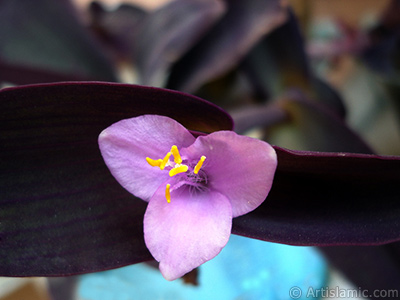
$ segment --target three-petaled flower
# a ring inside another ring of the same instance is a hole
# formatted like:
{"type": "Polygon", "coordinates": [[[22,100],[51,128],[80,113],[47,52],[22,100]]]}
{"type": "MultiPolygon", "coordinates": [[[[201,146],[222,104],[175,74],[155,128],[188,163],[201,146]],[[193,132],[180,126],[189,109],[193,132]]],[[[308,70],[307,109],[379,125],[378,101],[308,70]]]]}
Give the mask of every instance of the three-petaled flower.
{"type": "Polygon", "coordinates": [[[248,213],[258,207],[266,198],[271,188],[277,164],[276,153],[270,145],[260,140],[238,135],[231,131],[220,131],[196,138],[184,127],[176,121],[164,116],[145,115],[120,121],[105,129],[99,136],[99,146],[106,164],[115,178],[127,191],[149,203],[144,218],[144,236],[146,245],[155,259],[160,262],[159,268],[166,279],[174,280],[216,256],[227,243],[231,232],[232,218],[248,213]]]}

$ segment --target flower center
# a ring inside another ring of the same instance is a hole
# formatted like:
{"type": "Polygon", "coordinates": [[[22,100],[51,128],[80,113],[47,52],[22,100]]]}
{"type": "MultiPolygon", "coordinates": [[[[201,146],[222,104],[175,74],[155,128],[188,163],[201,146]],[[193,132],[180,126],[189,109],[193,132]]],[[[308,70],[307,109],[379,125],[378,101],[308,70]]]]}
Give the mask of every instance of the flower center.
{"type": "MultiPolygon", "coordinates": [[[[205,156],[201,156],[197,163],[194,167],[190,164],[184,164],[178,149],[176,145],[173,145],[170,151],[165,155],[163,159],[159,159],[155,160],[148,157],[146,157],[146,160],[149,165],[153,167],[159,167],[161,171],[165,169],[169,171],[169,176],[172,177],[176,175],[185,173],[182,183],[178,185],[178,187],[187,184],[200,190],[203,186],[203,184],[207,182],[206,176],[199,174],[201,168],[206,158],[205,156]],[[173,162],[169,160],[172,155],[174,159],[173,162]]],[[[168,203],[170,203],[171,199],[170,193],[171,185],[167,184],[166,186],[165,195],[168,203]]]]}

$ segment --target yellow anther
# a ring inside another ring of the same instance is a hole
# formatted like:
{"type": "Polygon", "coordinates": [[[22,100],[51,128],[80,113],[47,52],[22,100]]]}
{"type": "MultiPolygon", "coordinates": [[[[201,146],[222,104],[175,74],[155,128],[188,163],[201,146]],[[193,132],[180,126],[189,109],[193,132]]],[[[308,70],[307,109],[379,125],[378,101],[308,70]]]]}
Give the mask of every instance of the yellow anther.
{"type": "Polygon", "coordinates": [[[164,158],[163,158],[161,163],[159,167],[160,167],[161,170],[164,170],[165,167],[168,162],[170,157],[172,154],[172,152],[168,152],[164,158]]]}
{"type": "Polygon", "coordinates": [[[180,173],[182,173],[187,172],[188,168],[188,166],[183,164],[184,165],[180,165],[173,168],[169,171],[169,176],[172,177],[180,173]]]}
{"type": "Polygon", "coordinates": [[[162,159],[154,160],[148,157],[146,157],[146,160],[150,166],[155,167],[160,167],[160,166],[163,161],[162,159]]]}
{"type": "Polygon", "coordinates": [[[168,184],[166,185],[165,196],[168,203],[172,202],[171,201],[170,190],[170,184],[168,184]]]}
{"type": "Polygon", "coordinates": [[[177,164],[181,164],[182,162],[182,160],[178,149],[176,145],[174,145],[171,147],[171,151],[170,151],[174,157],[174,162],[177,164]]]}
{"type": "Polygon", "coordinates": [[[206,158],[205,156],[201,156],[200,160],[199,161],[196,165],[194,169],[194,173],[197,174],[198,174],[198,173],[204,162],[206,158]]]}

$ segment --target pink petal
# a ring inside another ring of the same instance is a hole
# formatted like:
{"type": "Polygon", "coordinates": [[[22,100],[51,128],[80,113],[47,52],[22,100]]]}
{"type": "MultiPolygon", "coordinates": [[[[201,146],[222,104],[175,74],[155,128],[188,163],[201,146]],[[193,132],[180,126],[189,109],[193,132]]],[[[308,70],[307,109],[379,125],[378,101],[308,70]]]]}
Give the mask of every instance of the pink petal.
{"type": "Polygon", "coordinates": [[[174,280],[216,256],[227,243],[231,232],[232,216],[230,201],[218,192],[210,191],[192,194],[187,187],[182,187],[171,192],[171,200],[169,204],[165,197],[165,184],[157,191],[148,204],[144,219],[144,232],[146,245],[155,259],[160,262],[160,269],[164,277],[168,280],[174,280]]]}
{"type": "Polygon", "coordinates": [[[228,131],[220,131],[208,135],[197,138],[196,142],[183,152],[192,158],[204,156],[207,156],[202,169],[208,176],[209,188],[219,192],[228,198],[232,205],[232,210],[233,218],[247,213],[253,210],[261,204],[266,198],[271,188],[277,164],[277,157],[275,151],[268,143],[249,137],[237,135],[236,133],[228,131]]]}
{"type": "Polygon", "coordinates": [[[186,147],[192,144],[195,139],[186,128],[174,120],[165,116],[151,115],[145,115],[137,117],[123,120],[116,123],[105,129],[99,136],[99,144],[101,152],[106,164],[117,181],[128,191],[143,200],[148,201],[155,192],[159,186],[169,178],[168,172],[162,171],[157,167],[151,167],[146,161],[146,156],[155,159],[163,158],[170,149],[172,145],[176,145],[180,148],[186,147]]]}

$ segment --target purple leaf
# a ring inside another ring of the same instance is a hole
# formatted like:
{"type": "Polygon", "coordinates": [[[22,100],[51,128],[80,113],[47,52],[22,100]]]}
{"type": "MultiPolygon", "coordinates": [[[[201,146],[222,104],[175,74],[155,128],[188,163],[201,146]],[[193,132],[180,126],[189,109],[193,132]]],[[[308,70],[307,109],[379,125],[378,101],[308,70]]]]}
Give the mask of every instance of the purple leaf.
{"type": "Polygon", "coordinates": [[[400,206],[398,188],[400,181],[400,157],[389,157],[360,154],[307,152],[287,150],[276,147],[278,158],[278,166],[272,189],[267,199],[258,209],[247,215],[234,219],[232,232],[237,234],[269,241],[297,245],[374,245],[388,243],[400,240],[400,225],[398,221],[400,214],[400,206]]]}
{"type": "Polygon", "coordinates": [[[372,149],[346,125],[346,123],[334,113],[319,103],[312,101],[299,91],[292,90],[281,97],[274,102],[263,105],[251,107],[237,111],[232,114],[235,122],[235,130],[240,133],[253,128],[259,127],[265,129],[267,133],[266,141],[279,146],[291,149],[328,152],[374,153],[372,149]]]}
{"type": "MultiPolygon", "coordinates": [[[[8,0],[1,0],[0,5],[0,17],[2,26],[0,28],[0,59],[9,64],[13,64],[62,74],[75,74],[80,77],[101,80],[115,80],[114,72],[108,59],[94,39],[80,22],[78,15],[69,1],[65,0],[54,1],[50,0],[39,0],[35,1],[23,0],[18,1],[8,0]]],[[[75,80],[74,76],[68,80],[75,80]]],[[[35,80],[30,83],[38,82],[35,80]]]]}
{"type": "Polygon", "coordinates": [[[345,115],[345,108],[339,95],[327,84],[313,74],[309,61],[304,48],[304,42],[296,17],[290,11],[288,19],[284,24],[273,31],[256,44],[246,56],[241,66],[249,78],[253,87],[260,97],[264,99],[271,98],[276,98],[288,90],[294,88],[299,89],[306,94],[325,105],[342,117],[345,115]]]}
{"type": "Polygon", "coordinates": [[[400,270],[398,265],[400,253],[399,242],[386,245],[362,247],[357,246],[337,247],[339,246],[327,247],[320,247],[319,249],[331,263],[333,267],[340,270],[353,284],[364,292],[364,296],[369,296],[368,299],[398,299],[400,286],[400,270]]]}
{"type": "MultiPolygon", "coordinates": [[[[152,259],[143,242],[143,218],[147,203],[137,199],[127,192],[114,180],[104,163],[97,145],[97,137],[102,130],[119,120],[147,113],[163,114],[176,119],[190,129],[207,132],[231,128],[231,119],[219,109],[192,96],[166,90],[127,85],[91,83],[69,83],[20,87],[0,91],[0,272],[1,276],[53,276],[92,272],[152,259]]],[[[278,158],[278,168],[271,191],[266,201],[253,212],[233,220],[233,233],[275,242],[299,245],[359,245],[388,243],[400,239],[398,188],[399,183],[400,158],[356,154],[303,152],[286,150],[276,147],[278,158]]]]}
{"type": "MultiPolygon", "coordinates": [[[[371,70],[377,74],[380,79],[377,83],[383,85],[392,101],[393,107],[397,112],[397,115],[400,116],[400,97],[399,99],[400,84],[398,74],[400,66],[400,49],[399,45],[400,39],[400,1],[396,0],[393,0],[388,2],[387,6],[375,27],[370,30],[368,34],[369,41],[368,45],[359,56],[363,61],[371,70]]],[[[396,120],[400,122],[400,118],[398,116],[396,120]]]]}
{"type": "Polygon", "coordinates": [[[400,51],[399,47],[400,21],[399,15],[400,13],[400,2],[396,0],[393,0],[388,2],[386,9],[382,13],[377,23],[368,33],[368,44],[360,55],[366,65],[379,74],[382,78],[397,79],[398,77],[400,51]]]}
{"type": "Polygon", "coordinates": [[[134,59],[140,74],[140,83],[147,85],[160,85],[161,81],[166,75],[167,68],[173,63],[177,61],[193,44],[197,42],[222,14],[226,8],[220,0],[176,0],[162,7],[158,10],[150,14],[144,19],[138,32],[138,36],[135,44],[134,59]]]}
{"type": "Polygon", "coordinates": [[[305,150],[327,152],[340,152],[363,153],[370,154],[374,152],[355,132],[351,130],[343,120],[336,114],[320,103],[312,101],[299,91],[291,91],[275,103],[287,113],[289,121],[281,127],[271,128],[268,133],[268,141],[274,144],[287,148],[299,150],[305,150]],[[285,134],[289,133],[289,139],[285,134]]]}
{"type": "Polygon", "coordinates": [[[249,130],[259,127],[260,128],[267,128],[281,124],[290,120],[289,116],[285,110],[281,107],[275,103],[269,103],[265,105],[251,105],[245,106],[231,112],[230,113],[234,121],[235,126],[234,128],[236,133],[245,134],[249,130]]]}
{"type": "Polygon", "coordinates": [[[143,21],[149,13],[139,7],[128,4],[121,4],[118,8],[111,10],[107,9],[102,6],[101,2],[94,1],[90,4],[88,13],[90,14],[90,27],[98,39],[107,46],[110,51],[116,51],[115,55],[120,59],[129,59],[134,52],[134,47],[137,42],[137,34],[143,21]]]}
{"type": "Polygon", "coordinates": [[[30,86],[0,90],[0,262],[0,274],[10,276],[23,276],[40,275],[53,276],[88,272],[111,268],[151,259],[143,240],[143,216],[147,205],[125,191],[114,179],[106,167],[98,149],[97,138],[102,130],[119,120],[147,113],[164,114],[179,120],[189,128],[199,131],[212,131],[232,128],[231,118],[217,107],[195,97],[177,92],[138,86],[98,83],[68,83],[30,86]]]}
{"type": "Polygon", "coordinates": [[[252,0],[248,1],[234,0],[226,0],[228,11],[221,19],[207,34],[204,38],[183,57],[174,66],[167,85],[169,88],[186,91],[193,92],[206,82],[216,78],[233,68],[260,39],[285,21],[287,12],[282,1],[274,0],[252,0]]]}

